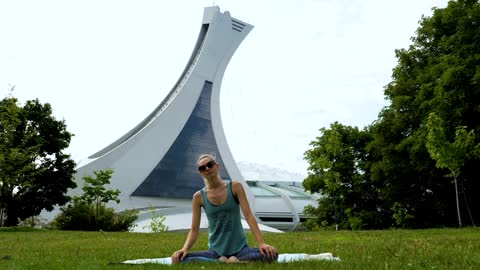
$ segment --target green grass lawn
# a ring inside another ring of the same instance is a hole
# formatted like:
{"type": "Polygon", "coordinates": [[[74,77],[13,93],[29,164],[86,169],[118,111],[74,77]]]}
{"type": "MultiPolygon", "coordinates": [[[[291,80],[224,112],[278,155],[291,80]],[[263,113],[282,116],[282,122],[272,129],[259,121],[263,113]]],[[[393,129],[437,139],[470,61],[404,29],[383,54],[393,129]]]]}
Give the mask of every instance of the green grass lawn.
{"type": "MultiPolygon", "coordinates": [[[[187,233],[169,233],[152,234],[130,233],[87,232],[36,230],[32,231],[0,230],[0,269],[156,269],[226,269],[298,269],[480,269],[480,229],[476,228],[460,229],[398,230],[370,231],[354,231],[296,232],[280,234],[268,233],[264,234],[266,241],[276,247],[280,253],[308,253],[312,254],[330,252],[341,258],[342,262],[313,261],[282,264],[277,263],[271,264],[252,263],[232,265],[200,263],[170,266],[156,265],[110,265],[109,262],[119,262],[131,259],[168,257],[175,250],[182,247],[187,233]]],[[[207,249],[207,234],[202,232],[193,250],[207,249]]],[[[251,234],[248,234],[250,244],[256,244],[251,234]]]]}

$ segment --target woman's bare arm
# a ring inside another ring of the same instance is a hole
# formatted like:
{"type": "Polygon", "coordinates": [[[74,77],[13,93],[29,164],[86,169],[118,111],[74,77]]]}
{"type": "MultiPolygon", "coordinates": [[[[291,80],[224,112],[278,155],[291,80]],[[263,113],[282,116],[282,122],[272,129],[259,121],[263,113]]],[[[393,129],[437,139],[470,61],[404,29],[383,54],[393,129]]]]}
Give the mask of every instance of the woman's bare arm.
{"type": "Polygon", "coordinates": [[[270,258],[274,257],[278,254],[276,249],[272,246],[265,243],[264,239],[254,215],[251,209],[243,186],[240,182],[234,181],[232,184],[232,189],[234,194],[237,198],[239,202],[240,207],[248,224],[258,243],[261,254],[270,258]]]}
{"type": "Polygon", "coordinates": [[[202,197],[200,191],[198,191],[193,195],[192,206],[192,219],[191,228],[189,232],[186,240],[183,247],[172,255],[172,262],[178,262],[184,259],[187,254],[188,250],[193,246],[196,241],[199,231],[201,216],[202,197]]]}

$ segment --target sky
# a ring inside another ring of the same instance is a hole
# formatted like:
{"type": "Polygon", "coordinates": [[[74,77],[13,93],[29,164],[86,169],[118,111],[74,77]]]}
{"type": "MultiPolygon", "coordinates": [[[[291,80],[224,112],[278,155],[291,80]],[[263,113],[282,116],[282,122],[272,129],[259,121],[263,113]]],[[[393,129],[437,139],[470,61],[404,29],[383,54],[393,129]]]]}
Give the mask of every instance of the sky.
{"type": "Polygon", "coordinates": [[[304,160],[304,151],[311,149],[310,142],[322,134],[318,130],[336,121],[343,124],[363,128],[376,120],[381,109],[388,104],[383,95],[384,86],[391,82],[392,69],[396,66],[395,49],[408,48],[422,15],[431,16],[433,7],[443,8],[448,4],[446,0],[221,0],[178,0],[172,1],[150,0],[0,0],[0,98],[7,96],[12,85],[16,87],[12,94],[23,104],[27,100],[38,98],[42,103],[51,103],[55,118],[65,120],[68,130],[74,134],[67,152],[78,162],[109,145],[142,121],[166,96],[180,76],[193,50],[201,25],[204,7],[218,5],[222,12],[229,11],[233,17],[255,26],[234,54],[225,72],[221,88],[220,104],[222,121],[226,138],[235,160],[265,165],[307,175],[308,162],[304,160]]]}

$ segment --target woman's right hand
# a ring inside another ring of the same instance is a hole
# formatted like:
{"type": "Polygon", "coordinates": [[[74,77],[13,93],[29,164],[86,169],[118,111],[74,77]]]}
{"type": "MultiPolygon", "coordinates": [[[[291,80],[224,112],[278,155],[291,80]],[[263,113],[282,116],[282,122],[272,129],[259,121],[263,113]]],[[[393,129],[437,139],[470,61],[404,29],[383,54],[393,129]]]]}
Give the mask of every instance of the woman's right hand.
{"type": "Polygon", "coordinates": [[[187,251],[186,251],[182,249],[181,250],[175,251],[172,255],[172,261],[173,263],[177,263],[183,260],[187,254],[187,251]]]}

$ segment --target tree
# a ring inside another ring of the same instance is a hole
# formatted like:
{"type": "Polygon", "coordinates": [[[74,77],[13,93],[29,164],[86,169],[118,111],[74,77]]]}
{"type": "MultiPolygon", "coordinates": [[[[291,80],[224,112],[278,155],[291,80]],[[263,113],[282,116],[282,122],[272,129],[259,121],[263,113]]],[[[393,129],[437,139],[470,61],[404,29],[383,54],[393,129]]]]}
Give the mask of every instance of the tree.
{"type": "MultiPolygon", "coordinates": [[[[435,8],[432,17],[423,17],[409,48],[394,51],[399,64],[393,69],[391,82],[385,86],[384,93],[390,104],[380,111],[379,118],[369,126],[366,147],[362,148],[364,165],[362,174],[350,173],[355,156],[347,154],[352,145],[343,135],[341,125],[331,126],[331,130],[321,129],[322,135],[313,143],[314,149],[306,151],[306,158],[310,163],[309,174],[304,184],[311,191],[319,191],[325,194],[317,208],[306,209],[318,218],[314,222],[327,227],[335,217],[340,226],[353,227],[358,225],[361,213],[367,213],[366,217],[374,215],[377,222],[369,228],[392,226],[417,228],[455,225],[457,208],[452,199],[451,181],[445,177],[446,170],[437,167],[438,161],[431,156],[427,147],[428,134],[427,121],[429,114],[435,112],[444,122],[445,142],[454,141],[459,127],[467,127],[476,135],[480,130],[480,25],[480,2],[476,0],[449,1],[447,8],[435,8]],[[365,200],[360,191],[370,191],[370,200],[365,200]],[[376,202],[366,206],[365,201],[376,202]]],[[[466,154],[460,167],[459,192],[463,193],[466,207],[472,206],[472,220],[480,219],[480,196],[476,196],[480,188],[478,173],[479,155],[466,154]]],[[[471,137],[473,145],[479,145],[480,136],[471,137]]],[[[468,133],[461,131],[463,137],[468,133]]]]}
{"type": "Polygon", "coordinates": [[[73,197],[70,203],[60,209],[61,210],[52,223],[52,227],[65,230],[88,230],[88,231],[101,229],[107,231],[127,231],[136,225],[134,223],[137,218],[138,210],[126,210],[116,214],[114,209],[105,204],[111,201],[121,202],[118,198],[120,192],[118,189],[114,190],[109,190],[104,186],[110,184],[110,179],[113,173],[111,169],[106,170],[94,171],[95,177],[88,175],[82,178],[85,182],[82,195],[73,197]]]}
{"type": "MultiPolygon", "coordinates": [[[[393,70],[392,81],[385,88],[385,97],[392,103],[381,111],[378,119],[372,126],[373,141],[369,144],[368,149],[374,159],[371,172],[372,180],[382,182],[381,197],[391,209],[396,209],[397,213],[404,213],[413,218],[412,226],[416,227],[449,226],[455,224],[456,208],[451,202],[450,181],[444,177],[445,171],[436,167],[436,161],[432,159],[426,145],[428,133],[426,125],[429,114],[434,112],[445,121],[445,135],[447,141],[453,141],[457,127],[467,126],[476,133],[480,131],[480,49],[479,27],[480,23],[480,2],[471,0],[449,1],[447,8],[439,9],[435,8],[432,17],[422,17],[412,44],[406,49],[395,50],[398,64],[393,70]]],[[[465,157],[463,168],[465,184],[462,190],[472,205],[477,220],[480,216],[480,198],[474,195],[480,190],[480,183],[477,178],[477,170],[480,159],[474,156],[465,157]]],[[[480,142],[477,136],[475,144],[480,142]]]]}
{"type": "MultiPolygon", "coordinates": [[[[321,135],[316,140],[311,142],[312,149],[305,151],[305,159],[309,162],[308,175],[303,184],[306,190],[312,192],[318,192],[322,194],[317,208],[311,206],[304,209],[307,214],[318,217],[314,222],[321,227],[351,228],[355,229],[366,228],[373,228],[377,226],[380,218],[376,184],[370,181],[368,165],[369,159],[366,147],[371,138],[367,130],[360,131],[355,127],[345,126],[335,121],[328,129],[324,128],[320,129],[321,135]]],[[[311,227],[316,225],[311,222],[307,225],[311,227]]]]}
{"type": "Polygon", "coordinates": [[[38,99],[27,101],[22,108],[16,98],[9,96],[0,101],[0,210],[4,213],[0,217],[0,225],[14,226],[18,224],[18,220],[37,215],[43,210],[52,211],[54,205],[63,205],[70,199],[66,194],[68,188],[74,188],[77,186],[72,179],[75,172],[75,162],[66,154],[62,152],[69,145],[72,134],[67,131],[65,122],[56,120],[52,115],[52,109],[49,103],[41,104],[38,99]],[[5,222],[3,216],[7,217],[5,222]]]}
{"type": "Polygon", "coordinates": [[[455,135],[455,141],[452,143],[448,141],[447,142],[444,125],[444,121],[434,113],[430,113],[427,122],[428,133],[426,146],[430,155],[436,162],[437,167],[442,168],[447,168],[451,173],[454,179],[458,224],[460,228],[462,225],[457,180],[467,158],[472,155],[478,156],[478,152],[480,151],[480,144],[475,145],[475,134],[473,129],[468,133],[464,127],[457,127],[455,135]]]}
{"type": "Polygon", "coordinates": [[[81,197],[82,200],[90,204],[93,204],[95,208],[95,220],[97,220],[99,215],[99,208],[102,203],[107,203],[110,201],[116,201],[118,204],[120,201],[118,197],[120,193],[120,190],[108,190],[104,186],[110,184],[110,180],[113,173],[113,169],[105,169],[107,170],[94,171],[95,177],[87,175],[82,178],[85,182],[85,186],[81,189],[85,192],[81,197]]]}

